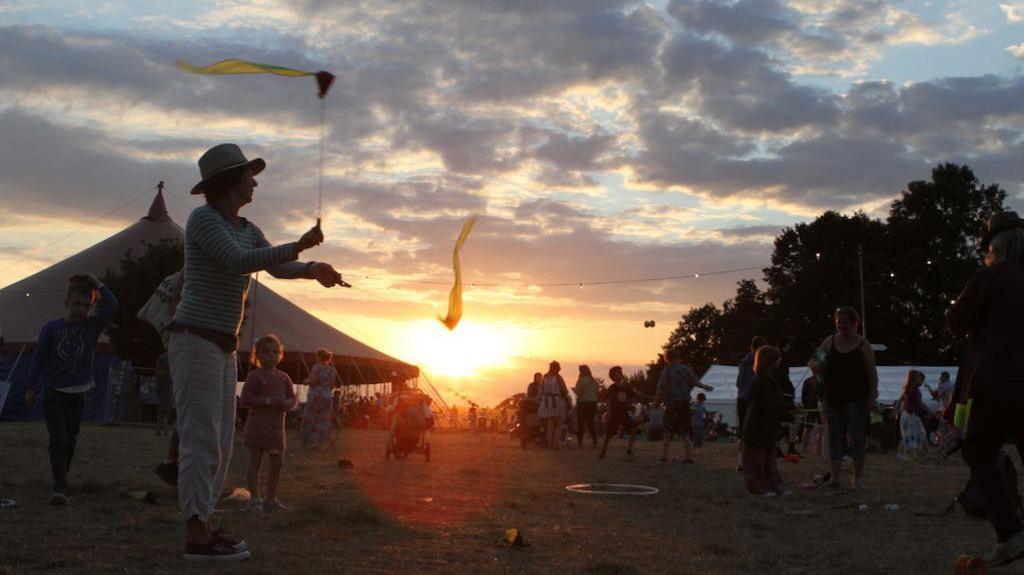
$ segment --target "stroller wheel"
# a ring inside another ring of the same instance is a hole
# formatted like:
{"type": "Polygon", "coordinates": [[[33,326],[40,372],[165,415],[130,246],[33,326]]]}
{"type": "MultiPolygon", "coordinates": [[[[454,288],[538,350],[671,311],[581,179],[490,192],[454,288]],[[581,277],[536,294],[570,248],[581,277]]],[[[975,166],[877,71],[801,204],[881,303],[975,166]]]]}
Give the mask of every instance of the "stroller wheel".
{"type": "Polygon", "coordinates": [[[430,462],[431,456],[431,449],[430,444],[431,443],[428,442],[424,443],[425,462],[430,462]]]}

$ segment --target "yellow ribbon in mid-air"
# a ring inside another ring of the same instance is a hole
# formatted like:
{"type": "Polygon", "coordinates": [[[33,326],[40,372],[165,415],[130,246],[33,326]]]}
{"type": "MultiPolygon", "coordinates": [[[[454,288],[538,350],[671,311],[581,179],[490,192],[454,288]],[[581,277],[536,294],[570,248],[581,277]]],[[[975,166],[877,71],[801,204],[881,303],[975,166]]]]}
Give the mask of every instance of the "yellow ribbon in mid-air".
{"type": "Polygon", "coordinates": [[[327,93],[335,77],[327,71],[313,72],[235,59],[227,59],[205,66],[195,66],[181,60],[176,62],[176,66],[183,71],[197,74],[218,75],[263,74],[272,74],[290,77],[315,76],[319,90],[319,98],[323,99],[327,93]]]}
{"type": "Polygon", "coordinates": [[[475,222],[475,217],[466,221],[463,226],[454,248],[453,253],[454,284],[450,292],[447,316],[444,318],[438,318],[449,330],[453,330],[460,321],[462,314],[462,289],[461,268],[459,258],[459,253],[460,249],[466,240],[475,222]]]}
{"type": "Polygon", "coordinates": [[[315,75],[312,72],[234,59],[227,59],[205,66],[195,66],[180,60],[176,63],[177,67],[185,71],[193,73],[219,75],[250,74],[257,74],[268,73],[293,77],[315,75]]]}

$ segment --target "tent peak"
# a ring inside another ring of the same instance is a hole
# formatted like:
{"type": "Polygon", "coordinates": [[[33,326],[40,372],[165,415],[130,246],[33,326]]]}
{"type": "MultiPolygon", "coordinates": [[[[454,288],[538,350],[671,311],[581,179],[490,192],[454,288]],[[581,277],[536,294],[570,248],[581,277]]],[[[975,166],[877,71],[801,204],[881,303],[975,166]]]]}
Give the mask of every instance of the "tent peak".
{"type": "Polygon", "coordinates": [[[157,193],[152,202],[148,212],[144,219],[152,221],[168,221],[170,219],[163,196],[164,182],[161,180],[157,186],[157,193]]]}

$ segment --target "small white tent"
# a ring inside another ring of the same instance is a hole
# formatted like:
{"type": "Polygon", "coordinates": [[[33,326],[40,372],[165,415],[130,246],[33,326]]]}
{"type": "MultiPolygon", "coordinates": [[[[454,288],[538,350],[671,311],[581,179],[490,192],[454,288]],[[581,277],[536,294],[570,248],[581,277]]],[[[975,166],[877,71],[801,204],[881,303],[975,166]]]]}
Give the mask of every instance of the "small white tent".
{"type": "MultiPolygon", "coordinates": [[[[738,366],[716,365],[711,366],[701,379],[703,383],[714,387],[714,391],[705,392],[707,410],[721,412],[725,421],[731,426],[736,426],[736,381],[738,366]]],[[[879,386],[879,404],[890,405],[896,402],[902,393],[908,371],[915,369],[925,374],[925,383],[933,388],[937,387],[939,377],[942,372],[949,372],[954,382],[957,374],[957,368],[945,366],[878,366],[879,386]]],[[[811,374],[807,366],[790,366],[790,378],[796,389],[796,395],[798,403],[804,382],[811,374]]],[[[938,408],[926,391],[923,395],[926,405],[933,409],[938,408]]]]}

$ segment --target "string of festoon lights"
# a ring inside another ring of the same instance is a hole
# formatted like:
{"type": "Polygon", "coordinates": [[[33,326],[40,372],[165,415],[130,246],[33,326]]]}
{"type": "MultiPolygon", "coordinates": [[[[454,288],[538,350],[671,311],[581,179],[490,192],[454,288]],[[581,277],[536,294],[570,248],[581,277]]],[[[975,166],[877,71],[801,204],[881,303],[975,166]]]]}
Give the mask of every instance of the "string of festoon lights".
{"type": "MultiPolygon", "coordinates": [[[[525,288],[536,287],[578,287],[644,283],[678,280],[695,279],[761,269],[765,266],[749,266],[751,267],[736,268],[706,272],[689,273],[663,276],[641,277],[611,280],[595,280],[548,282],[529,282],[525,283],[505,282],[479,282],[465,281],[463,286],[481,287],[525,288]]],[[[388,281],[425,285],[451,285],[451,280],[440,280],[408,279],[397,276],[362,275],[362,279],[388,281]]]]}
{"type": "MultiPolygon", "coordinates": [[[[464,287],[487,288],[502,288],[585,287],[649,283],[669,281],[692,280],[749,271],[763,270],[765,265],[753,266],[703,272],[694,272],[660,276],[639,277],[609,280],[595,280],[544,282],[506,282],[470,281],[464,282],[464,287]]],[[[414,279],[402,276],[373,275],[363,274],[353,274],[348,277],[371,280],[420,285],[451,286],[451,280],[414,279]]],[[[30,297],[32,293],[51,293],[64,292],[63,288],[52,290],[35,290],[23,293],[23,297],[30,297]]],[[[895,278],[896,272],[884,272],[884,276],[895,278]]],[[[10,295],[13,290],[4,287],[0,292],[10,295]]],[[[816,252],[815,257],[820,261],[821,255],[816,252]]],[[[927,263],[931,265],[930,259],[927,263]]]]}

